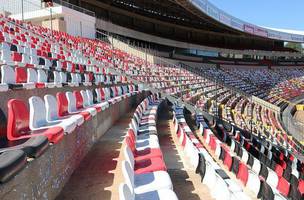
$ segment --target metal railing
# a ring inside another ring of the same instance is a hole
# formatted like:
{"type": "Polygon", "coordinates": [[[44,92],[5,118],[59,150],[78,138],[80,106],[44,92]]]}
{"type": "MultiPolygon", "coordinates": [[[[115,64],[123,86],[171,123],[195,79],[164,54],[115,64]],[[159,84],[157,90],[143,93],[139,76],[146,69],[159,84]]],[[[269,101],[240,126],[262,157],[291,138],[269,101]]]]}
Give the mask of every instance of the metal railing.
{"type": "Polygon", "coordinates": [[[89,10],[75,5],[63,0],[53,0],[54,3],[67,7],[80,12],[91,16],[94,17],[95,17],[95,12],[89,10]]]}

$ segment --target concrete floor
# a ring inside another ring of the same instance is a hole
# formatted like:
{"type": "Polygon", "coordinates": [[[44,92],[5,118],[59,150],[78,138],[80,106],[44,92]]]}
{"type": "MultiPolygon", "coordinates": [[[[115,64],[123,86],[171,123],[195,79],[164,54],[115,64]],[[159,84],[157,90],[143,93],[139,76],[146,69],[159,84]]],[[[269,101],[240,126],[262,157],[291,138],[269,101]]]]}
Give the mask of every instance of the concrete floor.
{"type": "Polygon", "coordinates": [[[199,199],[209,200],[213,199],[210,194],[207,186],[201,183],[201,179],[199,175],[195,173],[195,168],[191,167],[190,163],[188,159],[184,154],[182,149],[178,142],[178,138],[174,132],[174,128],[172,120],[172,112],[167,109],[169,108],[165,107],[161,109],[163,114],[159,117],[157,129],[158,128],[159,139],[161,148],[164,155],[164,159],[173,184],[174,190],[180,200],[201,200],[199,199]]]}
{"type": "Polygon", "coordinates": [[[117,121],[112,128],[108,130],[92,148],[81,163],[79,167],[75,170],[70,179],[56,199],[59,200],[84,200],[82,199],[91,200],[99,200],[118,199],[118,186],[123,180],[121,172],[121,167],[119,164],[123,157],[121,152],[123,137],[126,133],[133,112],[130,112],[117,121]]]}

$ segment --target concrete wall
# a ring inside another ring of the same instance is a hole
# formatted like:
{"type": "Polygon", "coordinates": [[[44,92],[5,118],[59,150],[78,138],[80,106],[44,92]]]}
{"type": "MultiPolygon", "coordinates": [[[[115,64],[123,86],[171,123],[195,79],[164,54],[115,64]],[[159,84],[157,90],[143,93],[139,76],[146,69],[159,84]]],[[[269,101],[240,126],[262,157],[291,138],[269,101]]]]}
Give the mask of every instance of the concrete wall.
{"type": "MultiPolygon", "coordinates": [[[[99,113],[89,121],[85,122],[82,126],[77,128],[74,132],[64,137],[62,141],[55,145],[51,145],[45,153],[40,157],[28,162],[27,166],[12,179],[8,182],[0,185],[0,199],[4,200],[21,199],[54,199],[59,193],[73,172],[90,149],[95,142],[123,115],[142,101],[147,94],[147,92],[143,93],[123,100],[104,111],[99,113]]],[[[51,91],[47,90],[45,91],[39,89],[28,92],[24,91],[16,92],[16,98],[26,99],[32,95],[43,96],[45,92],[52,94],[59,91],[57,90],[51,91]]],[[[7,96],[3,96],[5,101],[13,94],[9,92],[7,96]]],[[[4,104],[1,100],[1,108],[4,104]]],[[[65,88],[61,90],[66,90],[65,88]]]]}

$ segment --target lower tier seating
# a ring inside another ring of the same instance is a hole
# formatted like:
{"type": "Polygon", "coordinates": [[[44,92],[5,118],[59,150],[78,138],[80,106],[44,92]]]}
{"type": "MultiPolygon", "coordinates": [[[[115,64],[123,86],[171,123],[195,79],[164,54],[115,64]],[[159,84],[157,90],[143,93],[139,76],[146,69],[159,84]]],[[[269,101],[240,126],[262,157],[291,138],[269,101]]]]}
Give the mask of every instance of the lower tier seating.
{"type": "Polygon", "coordinates": [[[0,183],[4,183],[10,179],[26,166],[28,158],[37,158],[44,153],[51,143],[55,145],[60,142],[66,134],[73,134],[74,130],[81,126],[88,120],[89,120],[112,105],[117,103],[123,99],[139,93],[137,85],[125,85],[102,88],[97,88],[93,90],[87,90],[63,92],[58,92],[55,96],[47,94],[42,98],[35,96],[29,98],[28,103],[18,99],[10,99],[7,104],[7,117],[1,111],[0,132],[0,183]]]}
{"type": "Polygon", "coordinates": [[[122,170],[125,181],[125,183],[121,183],[119,190],[119,194],[120,200],[133,200],[138,199],[153,200],[158,199],[173,200],[177,200],[177,197],[173,190],[173,186],[169,175],[166,171],[166,167],[160,147],[157,135],[156,123],[158,106],[162,100],[158,94],[153,94],[147,98],[137,107],[124,142],[124,155],[125,159],[122,163],[122,170]]]}

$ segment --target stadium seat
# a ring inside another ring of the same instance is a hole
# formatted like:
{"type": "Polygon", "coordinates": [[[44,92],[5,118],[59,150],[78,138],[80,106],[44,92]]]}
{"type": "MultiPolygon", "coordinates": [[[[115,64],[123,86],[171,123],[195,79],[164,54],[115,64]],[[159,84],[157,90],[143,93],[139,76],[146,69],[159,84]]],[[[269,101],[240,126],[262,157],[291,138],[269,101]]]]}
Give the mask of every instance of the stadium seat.
{"type": "Polygon", "coordinates": [[[34,89],[35,87],[35,83],[29,82],[27,80],[27,72],[25,67],[16,67],[15,69],[16,79],[16,83],[19,84],[23,84],[23,87],[27,89],[34,89]]]}
{"type": "Polygon", "coordinates": [[[26,166],[26,154],[21,150],[10,150],[12,151],[7,151],[0,153],[0,183],[5,183],[7,182],[13,177],[21,170],[26,166]]]}
{"type": "Polygon", "coordinates": [[[130,166],[134,166],[134,170],[135,174],[141,174],[153,172],[158,171],[166,171],[166,167],[164,161],[160,158],[156,157],[148,159],[138,161],[138,162],[134,160],[134,157],[131,150],[127,147],[125,147],[124,149],[124,153],[125,159],[132,165],[130,166]]]}
{"type": "Polygon", "coordinates": [[[7,133],[7,137],[9,141],[21,140],[33,137],[35,137],[43,135],[47,137],[48,137],[49,141],[53,143],[57,143],[63,138],[64,134],[64,130],[60,127],[45,128],[44,130],[42,126],[39,130],[31,130],[29,126],[30,115],[27,107],[25,103],[19,100],[15,99],[11,99],[8,103],[8,114],[7,133]]]}
{"type": "Polygon", "coordinates": [[[52,121],[48,121],[46,118],[47,116],[46,107],[44,102],[41,98],[36,96],[32,96],[29,100],[30,110],[30,123],[29,125],[31,130],[35,130],[36,131],[41,129],[61,127],[64,131],[66,133],[72,133],[75,129],[77,125],[74,121],[70,120],[64,120],[57,122],[52,121]]]}
{"type": "Polygon", "coordinates": [[[160,148],[151,148],[148,146],[145,148],[141,150],[137,150],[136,148],[136,144],[132,138],[128,136],[124,139],[126,140],[127,147],[132,151],[135,161],[138,161],[147,159],[155,157],[163,158],[162,152],[161,152],[160,148]]]}
{"type": "Polygon", "coordinates": [[[67,120],[71,121],[79,126],[80,126],[84,123],[84,119],[82,115],[76,115],[78,114],[67,116],[59,116],[58,113],[58,104],[55,97],[51,95],[45,95],[44,97],[46,112],[46,120],[49,122],[61,122],[67,120]]]}
{"type": "Polygon", "coordinates": [[[164,189],[173,189],[173,188],[170,177],[168,173],[164,171],[158,171],[149,173],[141,174],[134,174],[133,168],[131,166],[129,162],[123,160],[122,165],[122,170],[124,178],[126,183],[130,188],[134,188],[134,193],[136,194],[140,194],[153,191],[155,190],[164,189]]]}
{"type": "Polygon", "coordinates": [[[122,200],[132,200],[149,199],[168,200],[176,200],[178,199],[176,195],[172,190],[166,189],[156,190],[149,192],[141,194],[136,195],[128,186],[129,185],[125,184],[122,183],[119,187],[119,199],[122,200]]]}

